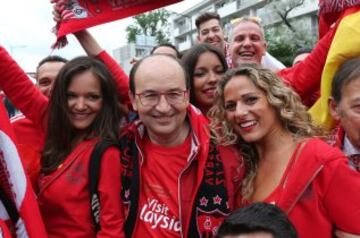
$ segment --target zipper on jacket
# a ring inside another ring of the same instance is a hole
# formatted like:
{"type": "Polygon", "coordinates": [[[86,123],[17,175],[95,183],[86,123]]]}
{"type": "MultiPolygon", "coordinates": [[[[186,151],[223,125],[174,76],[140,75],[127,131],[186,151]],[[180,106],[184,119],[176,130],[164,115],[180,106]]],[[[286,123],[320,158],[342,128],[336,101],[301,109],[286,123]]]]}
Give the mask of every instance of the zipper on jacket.
{"type": "Polygon", "coordinates": [[[310,183],[312,183],[315,178],[320,172],[323,169],[324,165],[321,165],[314,173],[305,185],[304,188],[299,194],[289,208],[286,212],[288,215],[290,212],[298,201],[299,201],[300,198],[308,187],[310,183]]]}
{"type": "Polygon", "coordinates": [[[195,157],[198,153],[199,149],[199,144],[196,136],[194,134],[193,136],[195,141],[194,144],[195,144],[193,148],[193,145],[190,152],[190,154],[187,160],[188,162],[186,166],[180,173],[178,179],[178,199],[179,209],[179,219],[181,226],[180,234],[181,238],[183,238],[184,237],[183,230],[184,229],[182,220],[182,216],[181,195],[181,186],[180,182],[183,174],[191,165],[191,164],[195,157]]]}

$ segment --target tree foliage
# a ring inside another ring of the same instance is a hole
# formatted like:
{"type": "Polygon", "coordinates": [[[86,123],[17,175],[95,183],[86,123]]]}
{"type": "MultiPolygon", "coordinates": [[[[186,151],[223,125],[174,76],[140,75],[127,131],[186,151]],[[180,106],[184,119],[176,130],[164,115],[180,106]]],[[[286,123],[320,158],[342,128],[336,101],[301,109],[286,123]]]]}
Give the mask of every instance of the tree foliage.
{"type": "Polygon", "coordinates": [[[297,27],[297,32],[293,32],[286,27],[282,26],[275,28],[265,29],[265,33],[268,44],[268,48],[267,51],[276,58],[282,62],[287,66],[291,66],[295,52],[302,48],[312,48],[317,40],[317,36],[308,32],[308,29],[304,28],[300,23],[296,23],[293,25],[297,27]]]}
{"type": "Polygon", "coordinates": [[[130,25],[126,28],[127,35],[127,39],[128,43],[136,43],[136,35],[154,36],[158,44],[165,43],[170,43],[169,36],[169,26],[168,19],[170,14],[167,10],[163,9],[158,9],[153,11],[133,17],[134,24],[130,25]]]}
{"type": "Polygon", "coordinates": [[[296,8],[304,4],[304,0],[268,0],[268,5],[280,18],[282,22],[275,27],[272,27],[265,29],[265,33],[268,44],[268,52],[282,62],[287,66],[291,66],[294,54],[301,48],[312,48],[317,40],[317,34],[315,33],[309,32],[309,26],[307,26],[301,21],[293,21],[289,18],[289,14],[296,8]]]}

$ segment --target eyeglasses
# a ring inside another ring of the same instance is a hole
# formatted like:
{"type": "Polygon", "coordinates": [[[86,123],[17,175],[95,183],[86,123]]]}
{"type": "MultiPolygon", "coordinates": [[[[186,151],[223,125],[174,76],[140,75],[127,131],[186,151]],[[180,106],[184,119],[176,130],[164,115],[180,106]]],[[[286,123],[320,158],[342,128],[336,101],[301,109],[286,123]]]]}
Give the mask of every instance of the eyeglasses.
{"type": "Polygon", "coordinates": [[[135,94],[139,98],[140,102],[143,106],[153,106],[157,105],[160,101],[161,96],[164,95],[165,98],[168,104],[172,105],[179,104],[185,102],[185,98],[188,91],[187,90],[179,91],[181,90],[177,91],[174,91],[162,93],[154,92],[147,92],[135,94]]]}

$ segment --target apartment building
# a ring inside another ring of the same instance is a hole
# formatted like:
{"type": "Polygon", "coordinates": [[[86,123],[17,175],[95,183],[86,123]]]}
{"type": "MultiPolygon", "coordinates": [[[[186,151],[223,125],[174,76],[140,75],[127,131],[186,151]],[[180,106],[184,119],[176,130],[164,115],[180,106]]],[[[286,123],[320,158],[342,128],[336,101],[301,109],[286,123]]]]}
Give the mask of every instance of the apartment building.
{"type": "MultiPolygon", "coordinates": [[[[195,18],[202,13],[207,11],[216,12],[220,15],[222,23],[223,24],[226,36],[229,32],[231,28],[230,20],[244,16],[256,16],[260,17],[265,28],[272,27],[276,27],[282,22],[280,18],[273,8],[266,4],[266,0],[216,0],[218,1],[210,0],[204,0],[180,14],[175,14],[172,18],[172,25],[173,29],[172,34],[172,41],[178,48],[182,52],[190,48],[196,41],[197,31],[196,33],[195,18]]],[[[316,34],[317,30],[317,20],[318,0],[305,0],[303,5],[295,9],[289,14],[289,18],[292,21],[299,21],[302,25],[316,34]]]]}

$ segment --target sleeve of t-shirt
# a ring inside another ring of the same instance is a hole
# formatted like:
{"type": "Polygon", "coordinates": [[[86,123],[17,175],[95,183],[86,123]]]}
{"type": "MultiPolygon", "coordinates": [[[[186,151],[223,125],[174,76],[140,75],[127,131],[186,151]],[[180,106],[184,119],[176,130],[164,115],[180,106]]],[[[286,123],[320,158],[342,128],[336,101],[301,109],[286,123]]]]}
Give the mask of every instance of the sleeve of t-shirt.
{"type": "Polygon", "coordinates": [[[343,160],[330,162],[330,165],[324,168],[324,173],[328,174],[330,177],[327,190],[324,197],[324,205],[335,226],[335,228],[349,233],[360,234],[360,174],[353,168],[349,164],[345,156],[343,160]]]}
{"type": "Polygon", "coordinates": [[[335,28],[333,28],[320,40],[307,58],[301,62],[289,68],[284,69],[279,71],[278,74],[283,80],[297,92],[303,101],[320,89],[320,85],[322,72],[325,64],[328,52],[332,41],[335,34],[335,28]]]}
{"type": "Polygon", "coordinates": [[[129,86],[129,79],[125,72],[123,70],[119,65],[106,51],[101,51],[96,57],[102,61],[108,68],[112,74],[116,82],[117,86],[118,93],[120,97],[121,101],[121,103],[125,105],[130,106],[130,100],[128,96],[129,86]]]}
{"type": "Polygon", "coordinates": [[[19,66],[11,57],[4,48],[0,46],[0,88],[4,91],[6,95],[12,102],[25,116],[31,120],[36,124],[41,126],[41,128],[45,128],[47,115],[48,100],[35,86],[30,80],[26,74],[19,66]]]}
{"type": "Polygon", "coordinates": [[[121,172],[120,153],[118,149],[114,147],[110,147],[104,154],[101,162],[98,188],[99,192],[100,204],[100,229],[97,234],[97,238],[111,238],[109,237],[117,238],[121,238],[125,237],[123,229],[125,218],[124,208],[122,204],[121,195],[121,172]]]}

